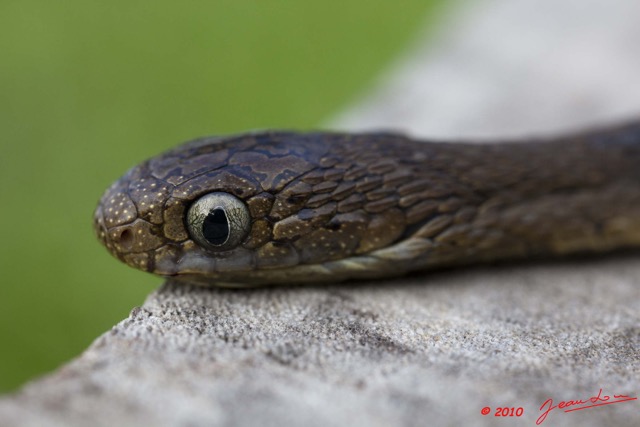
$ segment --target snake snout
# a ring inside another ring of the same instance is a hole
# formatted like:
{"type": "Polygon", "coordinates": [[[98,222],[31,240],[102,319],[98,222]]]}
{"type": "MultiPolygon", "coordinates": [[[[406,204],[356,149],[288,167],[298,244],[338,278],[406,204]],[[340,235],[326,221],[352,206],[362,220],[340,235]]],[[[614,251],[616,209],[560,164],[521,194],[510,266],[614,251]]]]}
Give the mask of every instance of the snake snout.
{"type": "Polygon", "coordinates": [[[109,227],[107,224],[114,221],[109,216],[104,214],[104,209],[100,204],[96,210],[94,216],[94,230],[101,243],[115,256],[120,258],[123,253],[131,252],[134,235],[132,230],[127,226],[109,227]]]}
{"type": "Polygon", "coordinates": [[[131,223],[109,227],[108,223],[110,219],[109,215],[104,215],[104,208],[100,205],[96,210],[94,224],[95,231],[102,244],[116,257],[124,259],[129,254],[145,252],[156,249],[162,245],[162,240],[158,234],[157,226],[138,218],[131,223]]]}
{"type": "Polygon", "coordinates": [[[106,191],[99,203],[94,214],[94,228],[97,236],[104,246],[115,256],[126,261],[129,255],[155,249],[161,245],[161,240],[158,236],[157,226],[139,218],[139,212],[129,193],[128,188],[129,183],[119,181],[106,191]]]}

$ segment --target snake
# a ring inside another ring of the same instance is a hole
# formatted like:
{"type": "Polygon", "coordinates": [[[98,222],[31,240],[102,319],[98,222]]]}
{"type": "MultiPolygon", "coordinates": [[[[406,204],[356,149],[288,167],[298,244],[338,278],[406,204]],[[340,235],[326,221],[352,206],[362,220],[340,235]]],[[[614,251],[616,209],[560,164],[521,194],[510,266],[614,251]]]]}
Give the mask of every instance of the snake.
{"type": "Polygon", "coordinates": [[[547,136],[495,141],[423,141],[400,134],[380,132],[367,133],[264,131],[196,139],[140,163],[109,187],[100,200],[93,216],[96,235],[112,255],[134,268],[185,283],[208,286],[247,286],[339,282],[347,280],[390,278],[413,272],[504,261],[607,252],[640,246],[640,121],[547,136]]]}

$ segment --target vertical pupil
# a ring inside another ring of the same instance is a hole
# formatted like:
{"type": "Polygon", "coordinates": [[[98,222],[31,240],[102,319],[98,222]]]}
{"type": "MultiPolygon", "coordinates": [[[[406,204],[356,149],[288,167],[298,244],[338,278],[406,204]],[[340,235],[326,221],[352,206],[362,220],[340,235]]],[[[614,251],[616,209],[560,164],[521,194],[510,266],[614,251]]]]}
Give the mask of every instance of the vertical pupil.
{"type": "Polygon", "coordinates": [[[229,233],[229,225],[224,209],[217,208],[209,212],[203,223],[203,235],[208,242],[214,245],[222,245],[228,239],[229,233]]]}

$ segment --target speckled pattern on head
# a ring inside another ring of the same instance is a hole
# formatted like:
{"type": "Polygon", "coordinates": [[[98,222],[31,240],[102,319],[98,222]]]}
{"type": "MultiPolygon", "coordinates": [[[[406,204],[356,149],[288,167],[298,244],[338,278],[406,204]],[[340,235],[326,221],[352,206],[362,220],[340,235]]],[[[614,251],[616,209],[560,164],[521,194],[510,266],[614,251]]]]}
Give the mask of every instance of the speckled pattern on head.
{"type": "Polygon", "coordinates": [[[195,140],[137,165],[106,191],[95,212],[95,229],[101,241],[112,254],[132,267],[192,283],[229,286],[314,282],[392,276],[419,269],[503,259],[583,252],[597,252],[640,245],[640,124],[549,140],[502,144],[476,144],[420,142],[400,135],[268,132],[195,140]],[[251,215],[249,232],[237,247],[223,251],[209,251],[193,241],[184,218],[192,202],[213,191],[231,194],[246,204],[251,215]]]}

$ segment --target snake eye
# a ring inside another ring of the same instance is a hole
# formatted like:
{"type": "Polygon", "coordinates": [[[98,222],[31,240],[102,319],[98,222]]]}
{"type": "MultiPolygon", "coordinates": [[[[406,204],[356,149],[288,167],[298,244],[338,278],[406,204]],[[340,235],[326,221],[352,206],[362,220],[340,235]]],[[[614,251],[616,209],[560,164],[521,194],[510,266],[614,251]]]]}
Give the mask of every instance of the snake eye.
{"type": "Polygon", "coordinates": [[[187,213],[187,227],[190,235],[195,241],[205,248],[214,251],[223,251],[231,249],[240,244],[250,230],[251,221],[248,209],[240,199],[228,193],[217,192],[204,195],[191,205],[187,213]]]}

